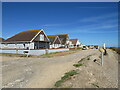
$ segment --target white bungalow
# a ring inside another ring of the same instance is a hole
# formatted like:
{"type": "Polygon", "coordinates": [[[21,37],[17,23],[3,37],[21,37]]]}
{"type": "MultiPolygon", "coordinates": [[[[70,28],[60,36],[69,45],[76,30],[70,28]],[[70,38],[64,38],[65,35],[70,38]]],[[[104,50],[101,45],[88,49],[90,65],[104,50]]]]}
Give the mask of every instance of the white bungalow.
{"type": "Polygon", "coordinates": [[[5,42],[2,42],[3,46],[3,48],[7,48],[18,49],[36,49],[45,48],[49,48],[49,40],[43,29],[39,29],[35,30],[30,30],[21,32],[3,41],[5,42]]]}
{"type": "Polygon", "coordinates": [[[48,37],[50,41],[50,48],[58,48],[62,46],[62,45],[61,41],[59,37],[55,35],[48,35],[48,37]]]}
{"type": "MultiPolygon", "coordinates": [[[[68,34],[48,35],[49,37],[57,37],[58,36],[59,39],[60,41],[59,42],[60,43],[59,46],[56,46],[60,48],[69,48],[69,37],[68,34]],[[60,42],[61,42],[61,43],[60,42]]],[[[54,47],[55,48],[55,47],[54,47]]]]}
{"type": "Polygon", "coordinates": [[[70,39],[70,48],[81,47],[81,44],[78,39],[70,39]]]}

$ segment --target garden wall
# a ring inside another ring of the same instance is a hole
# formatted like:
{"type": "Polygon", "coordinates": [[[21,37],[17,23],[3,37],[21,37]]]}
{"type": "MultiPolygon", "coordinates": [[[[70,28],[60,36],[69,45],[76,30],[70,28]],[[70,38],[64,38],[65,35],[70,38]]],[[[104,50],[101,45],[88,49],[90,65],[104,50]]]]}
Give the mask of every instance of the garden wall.
{"type": "MultiPolygon", "coordinates": [[[[46,49],[40,49],[42,50],[38,49],[40,50],[0,50],[0,53],[7,53],[20,54],[24,54],[24,51],[28,51],[30,55],[41,55],[46,53],[46,49]]],[[[65,51],[69,51],[69,49],[67,48],[63,48],[59,49],[48,49],[48,53],[58,52],[65,51]]]]}

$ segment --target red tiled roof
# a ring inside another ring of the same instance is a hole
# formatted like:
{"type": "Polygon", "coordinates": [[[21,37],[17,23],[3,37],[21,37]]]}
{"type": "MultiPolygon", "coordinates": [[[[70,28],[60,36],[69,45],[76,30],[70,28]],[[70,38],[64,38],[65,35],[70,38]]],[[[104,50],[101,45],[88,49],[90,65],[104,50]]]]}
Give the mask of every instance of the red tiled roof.
{"type": "Polygon", "coordinates": [[[21,32],[5,40],[4,42],[13,42],[26,41],[31,41],[35,36],[36,34],[37,36],[38,32],[39,32],[43,29],[38,29],[34,30],[29,30],[21,32]]]}

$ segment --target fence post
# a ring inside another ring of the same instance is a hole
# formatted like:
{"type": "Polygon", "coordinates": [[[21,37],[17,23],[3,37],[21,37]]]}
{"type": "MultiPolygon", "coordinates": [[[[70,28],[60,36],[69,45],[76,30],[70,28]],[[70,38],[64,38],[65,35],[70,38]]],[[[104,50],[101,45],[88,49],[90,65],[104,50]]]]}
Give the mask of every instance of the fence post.
{"type": "Polygon", "coordinates": [[[45,49],[45,54],[48,54],[48,49],[45,49]]]}
{"type": "Polygon", "coordinates": [[[16,48],[16,54],[18,54],[18,50],[16,48]]]}

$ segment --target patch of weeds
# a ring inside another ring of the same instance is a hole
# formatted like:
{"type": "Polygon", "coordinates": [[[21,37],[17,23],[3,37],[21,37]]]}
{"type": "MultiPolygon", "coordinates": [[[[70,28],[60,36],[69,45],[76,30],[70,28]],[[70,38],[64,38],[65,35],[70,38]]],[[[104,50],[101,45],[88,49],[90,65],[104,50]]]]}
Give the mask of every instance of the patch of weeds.
{"type": "Polygon", "coordinates": [[[92,85],[98,88],[100,88],[97,84],[93,83],[91,83],[92,85]]]}
{"type": "Polygon", "coordinates": [[[60,80],[56,82],[55,85],[57,87],[61,86],[61,84],[65,81],[62,80],[60,80]]]}
{"type": "Polygon", "coordinates": [[[90,58],[87,58],[87,60],[90,60],[90,58]]]}
{"type": "Polygon", "coordinates": [[[77,71],[73,70],[71,71],[70,71],[66,73],[65,74],[61,79],[63,80],[67,79],[71,76],[78,74],[77,71]]]}
{"type": "Polygon", "coordinates": [[[27,54],[23,54],[25,55],[21,55],[20,57],[27,57],[27,54]]]}
{"type": "Polygon", "coordinates": [[[77,62],[79,63],[85,60],[87,58],[83,58],[79,61],[77,62]]]}
{"type": "Polygon", "coordinates": [[[85,60],[90,60],[90,57],[93,55],[88,55],[87,57],[83,58],[79,61],[77,62],[80,63],[85,60]]]}
{"type": "Polygon", "coordinates": [[[72,66],[79,67],[83,65],[84,64],[75,64],[72,66]]]}
{"type": "Polygon", "coordinates": [[[63,77],[61,77],[61,80],[57,81],[54,86],[58,87],[61,86],[61,85],[64,81],[68,79],[72,76],[78,74],[77,71],[73,70],[71,71],[70,71],[66,73],[65,73],[63,77]]]}

